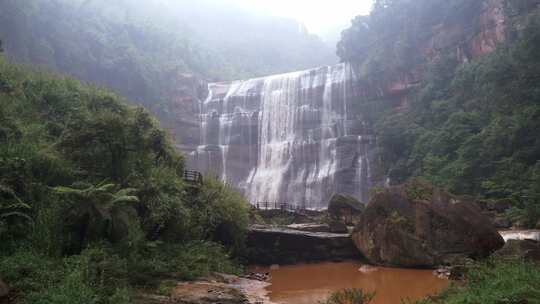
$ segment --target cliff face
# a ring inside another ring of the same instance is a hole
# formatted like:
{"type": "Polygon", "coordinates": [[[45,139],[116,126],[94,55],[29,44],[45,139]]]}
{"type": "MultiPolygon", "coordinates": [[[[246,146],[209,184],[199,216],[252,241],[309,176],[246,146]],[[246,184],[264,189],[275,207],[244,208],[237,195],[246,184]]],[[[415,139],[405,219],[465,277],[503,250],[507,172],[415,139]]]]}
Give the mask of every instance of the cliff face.
{"type": "Polygon", "coordinates": [[[364,75],[359,88],[360,94],[365,100],[379,99],[386,100],[399,110],[407,106],[408,96],[411,91],[419,86],[422,80],[426,65],[439,59],[442,54],[453,54],[459,63],[463,64],[494,51],[498,44],[505,42],[507,38],[506,28],[507,20],[505,12],[506,0],[484,0],[479,15],[475,16],[475,20],[468,25],[462,23],[455,20],[444,20],[434,25],[428,30],[430,34],[418,40],[414,51],[420,53],[421,61],[405,70],[401,69],[391,69],[383,71],[383,78],[378,75],[364,75]]]}
{"type": "Polygon", "coordinates": [[[429,29],[414,48],[421,60],[406,69],[389,69],[380,74],[363,74],[357,65],[343,64],[286,74],[234,82],[209,84],[207,98],[200,82],[184,80],[186,89],[180,91],[171,113],[177,113],[175,121],[170,125],[181,142],[179,147],[188,154],[188,166],[215,175],[242,190],[252,202],[276,201],[314,208],[326,207],[329,197],[336,192],[348,193],[366,202],[370,187],[386,182],[375,166],[376,141],[369,117],[373,115],[369,107],[356,107],[366,101],[377,103],[399,110],[407,107],[410,98],[422,81],[426,66],[442,56],[450,54],[463,64],[495,50],[498,44],[509,39],[508,24],[537,6],[540,1],[530,0],[525,9],[521,8],[512,15],[508,14],[508,0],[484,0],[479,12],[467,26],[456,20],[443,20],[429,29]]]}
{"type": "Polygon", "coordinates": [[[196,150],[196,147],[200,145],[200,106],[201,100],[204,100],[208,94],[208,84],[199,77],[191,74],[180,74],[169,80],[177,84],[172,90],[166,93],[167,96],[172,96],[171,100],[165,108],[160,103],[153,109],[158,115],[163,126],[171,132],[176,144],[177,148],[187,154],[189,154],[196,150]]]}

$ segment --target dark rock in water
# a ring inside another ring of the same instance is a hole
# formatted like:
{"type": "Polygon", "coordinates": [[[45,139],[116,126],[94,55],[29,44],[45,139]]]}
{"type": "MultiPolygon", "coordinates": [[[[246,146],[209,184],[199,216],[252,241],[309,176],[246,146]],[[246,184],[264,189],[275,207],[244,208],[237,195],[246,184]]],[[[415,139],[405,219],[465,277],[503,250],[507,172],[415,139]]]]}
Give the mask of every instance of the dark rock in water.
{"type": "Polygon", "coordinates": [[[404,267],[433,267],[437,265],[454,264],[452,262],[465,257],[478,258],[487,256],[504,245],[504,241],[487,218],[483,216],[475,204],[460,200],[443,190],[426,183],[415,181],[403,185],[389,188],[373,197],[361,217],[360,222],[356,227],[352,237],[356,245],[369,261],[375,264],[404,267]]]}
{"type": "Polygon", "coordinates": [[[496,256],[506,258],[513,258],[526,259],[534,261],[540,262],[540,242],[535,240],[525,239],[527,240],[510,240],[506,243],[502,249],[498,250],[495,254],[496,256]]]}
{"type": "Polygon", "coordinates": [[[333,221],[329,223],[329,231],[332,233],[337,233],[346,234],[349,232],[346,225],[343,222],[339,221],[333,221]]]}
{"type": "Polygon", "coordinates": [[[433,272],[433,274],[438,277],[444,279],[448,279],[451,275],[451,268],[446,266],[445,266],[437,268],[433,272]]]}
{"type": "Polygon", "coordinates": [[[9,293],[9,289],[7,285],[3,282],[1,278],[0,279],[0,299],[6,297],[9,293]]]}
{"type": "Polygon", "coordinates": [[[252,272],[245,275],[241,277],[251,280],[260,281],[265,282],[270,280],[270,276],[271,277],[269,272],[263,273],[258,273],[252,272]]]}
{"type": "Polygon", "coordinates": [[[298,262],[344,260],[345,259],[360,259],[361,255],[355,247],[351,239],[349,234],[341,234],[317,232],[308,232],[282,228],[259,228],[250,229],[247,240],[248,252],[248,258],[250,263],[267,265],[276,264],[293,264],[298,262]]]}
{"type": "Polygon", "coordinates": [[[346,224],[353,224],[355,218],[356,218],[364,211],[365,207],[362,203],[353,197],[347,195],[339,194],[334,194],[331,199],[328,205],[328,212],[330,217],[334,220],[338,220],[346,224]]]}

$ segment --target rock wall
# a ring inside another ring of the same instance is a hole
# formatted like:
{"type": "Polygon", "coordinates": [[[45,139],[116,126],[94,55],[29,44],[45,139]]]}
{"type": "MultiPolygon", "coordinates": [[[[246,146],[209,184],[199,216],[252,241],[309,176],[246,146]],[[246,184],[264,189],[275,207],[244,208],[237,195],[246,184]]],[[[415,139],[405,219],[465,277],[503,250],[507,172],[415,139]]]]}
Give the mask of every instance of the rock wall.
{"type": "Polygon", "coordinates": [[[328,261],[357,260],[363,259],[362,255],[355,247],[353,241],[348,233],[342,234],[319,232],[311,232],[301,231],[285,228],[251,228],[248,234],[247,241],[248,254],[247,258],[251,264],[260,265],[283,264],[295,264],[301,262],[328,261]]]}

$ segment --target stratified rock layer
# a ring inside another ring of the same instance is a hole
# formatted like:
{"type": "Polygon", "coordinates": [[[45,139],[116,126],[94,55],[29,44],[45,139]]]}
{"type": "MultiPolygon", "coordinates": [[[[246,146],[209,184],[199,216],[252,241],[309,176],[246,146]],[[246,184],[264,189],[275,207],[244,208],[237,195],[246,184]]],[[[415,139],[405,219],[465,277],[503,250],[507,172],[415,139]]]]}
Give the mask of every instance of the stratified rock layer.
{"type": "Polygon", "coordinates": [[[249,257],[250,263],[266,265],[277,264],[293,264],[299,262],[342,260],[351,259],[360,259],[361,255],[355,247],[348,233],[344,234],[340,234],[319,232],[309,232],[283,228],[253,228],[249,231],[247,244],[249,252],[249,257]]]}
{"type": "Polygon", "coordinates": [[[459,259],[467,257],[475,258],[487,256],[504,245],[504,241],[488,219],[482,215],[476,205],[470,202],[461,201],[443,190],[434,187],[428,184],[417,182],[412,182],[404,185],[393,187],[375,195],[361,216],[360,222],[355,229],[352,237],[355,244],[371,263],[384,265],[404,267],[431,267],[443,264],[450,264],[459,259]]]}
{"type": "Polygon", "coordinates": [[[209,97],[201,105],[201,144],[191,156],[191,163],[204,172],[217,174],[221,179],[242,189],[251,202],[280,202],[310,208],[324,208],[334,191],[366,199],[372,181],[370,169],[374,147],[373,135],[361,115],[355,117],[347,108],[358,95],[354,86],[357,82],[355,70],[348,63],[304,71],[234,82],[209,84],[209,97]]]}

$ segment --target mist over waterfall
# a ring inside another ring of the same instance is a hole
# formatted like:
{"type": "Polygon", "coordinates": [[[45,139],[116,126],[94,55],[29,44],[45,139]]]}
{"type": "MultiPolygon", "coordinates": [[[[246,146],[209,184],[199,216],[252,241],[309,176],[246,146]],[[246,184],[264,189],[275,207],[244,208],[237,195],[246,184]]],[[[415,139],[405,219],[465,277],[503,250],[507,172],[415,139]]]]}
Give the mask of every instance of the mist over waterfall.
{"type": "Polygon", "coordinates": [[[373,136],[360,115],[353,115],[348,110],[348,105],[355,96],[356,73],[350,65],[344,63],[309,70],[241,81],[208,84],[209,96],[200,104],[201,144],[192,155],[193,161],[200,170],[214,175],[242,190],[252,203],[261,202],[282,202],[310,208],[324,208],[333,193],[347,193],[365,201],[371,184],[371,166],[375,143],[373,136]]]}

